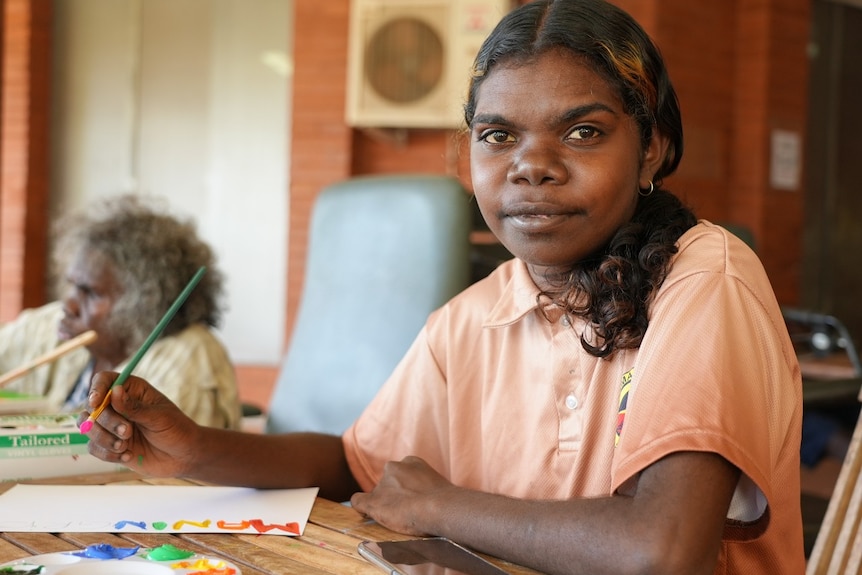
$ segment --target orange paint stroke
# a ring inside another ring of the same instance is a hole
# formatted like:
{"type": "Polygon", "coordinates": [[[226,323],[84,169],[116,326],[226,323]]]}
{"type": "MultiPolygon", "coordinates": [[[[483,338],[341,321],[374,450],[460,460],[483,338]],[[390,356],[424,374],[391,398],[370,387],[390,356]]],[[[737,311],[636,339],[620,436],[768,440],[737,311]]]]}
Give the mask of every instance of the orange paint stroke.
{"type": "Polygon", "coordinates": [[[252,519],[250,522],[251,526],[260,533],[265,533],[273,529],[277,529],[300,536],[299,525],[295,522],[290,522],[283,525],[275,524],[265,524],[259,519],[252,519]]]}
{"type": "Polygon", "coordinates": [[[185,520],[180,520],[175,522],[172,529],[178,530],[184,525],[190,525],[195,527],[208,528],[211,522],[210,520],[206,520],[202,522],[196,522],[185,520]]]}
{"type": "Polygon", "coordinates": [[[250,522],[246,521],[242,521],[239,523],[230,523],[223,520],[217,521],[217,525],[220,529],[231,530],[244,530],[250,527],[250,522]]]}

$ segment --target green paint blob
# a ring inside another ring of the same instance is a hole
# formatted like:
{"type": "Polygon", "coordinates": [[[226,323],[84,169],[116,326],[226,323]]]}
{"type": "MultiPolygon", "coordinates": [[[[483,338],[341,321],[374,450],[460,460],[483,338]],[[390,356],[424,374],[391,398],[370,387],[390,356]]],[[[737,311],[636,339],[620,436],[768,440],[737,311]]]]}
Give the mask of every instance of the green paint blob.
{"type": "Polygon", "coordinates": [[[143,455],[139,455],[138,458],[138,465],[141,466],[143,465],[143,455]]]}
{"type": "Polygon", "coordinates": [[[165,522],[158,521],[152,523],[152,527],[158,530],[163,530],[167,527],[167,523],[165,522]]]}
{"type": "Polygon", "coordinates": [[[153,549],[146,554],[146,558],[155,561],[173,561],[188,558],[196,554],[192,551],[180,549],[170,544],[166,544],[153,549]]]}
{"type": "Polygon", "coordinates": [[[38,575],[44,571],[44,567],[28,564],[20,564],[16,565],[10,566],[0,568],[0,573],[6,574],[23,575],[38,575]]]}

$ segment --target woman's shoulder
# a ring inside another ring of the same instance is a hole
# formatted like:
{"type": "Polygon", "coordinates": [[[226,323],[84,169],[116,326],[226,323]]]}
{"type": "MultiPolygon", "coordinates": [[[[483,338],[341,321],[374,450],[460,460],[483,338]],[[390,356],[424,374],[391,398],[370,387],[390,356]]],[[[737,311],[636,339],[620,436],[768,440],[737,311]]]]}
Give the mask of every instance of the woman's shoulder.
{"type": "Polygon", "coordinates": [[[211,358],[223,356],[227,360],[228,355],[224,344],[211,327],[202,323],[193,323],[179,332],[160,338],[149,353],[151,355],[160,355],[168,357],[190,356],[196,354],[202,354],[211,358]]]}
{"type": "Polygon", "coordinates": [[[750,294],[764,305],[774,310],[778,309],[771,283],[762,263],[751,247],[736,235],[721,226],[703,219],[679,238],[678,251],[673,260],[671,268],[660,289],[660,294],[679,293],[677,289],[686,289],[707,290],[720,285],[735,285],[750,294]]]}
{"type": "Polygon", "coordinates": [[[705,220],[700,220],[697,224],[685,232],[678,240],[678,252],[675,257],[668,278],[703,272],[714,272],[740,277],[748,277],[752,274],[764,274],[762,264],[753,249],[738,236],[724,227],[705,220]]]}

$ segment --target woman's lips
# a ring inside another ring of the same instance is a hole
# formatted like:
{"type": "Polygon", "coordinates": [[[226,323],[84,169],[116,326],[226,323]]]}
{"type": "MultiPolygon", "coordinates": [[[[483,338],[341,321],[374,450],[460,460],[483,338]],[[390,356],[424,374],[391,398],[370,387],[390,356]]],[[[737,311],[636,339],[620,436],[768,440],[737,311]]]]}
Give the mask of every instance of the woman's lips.
{"type": "Polygon", "coordinates": [[[509,224],[522,231],[529,232],[540,232],[556,227],[572,217],[574,212],[567,211],[531,208],[520,208],[522,209],[512,210],[507,213],[505,217],[509,224]]]}
{"type": "Polygon", "coordinates": [[[60,341],[64,341],[76,336],[79,332],[68,325],[65,321],[61,321],[58,326],[57,333],[58,338],[60,341]]]}

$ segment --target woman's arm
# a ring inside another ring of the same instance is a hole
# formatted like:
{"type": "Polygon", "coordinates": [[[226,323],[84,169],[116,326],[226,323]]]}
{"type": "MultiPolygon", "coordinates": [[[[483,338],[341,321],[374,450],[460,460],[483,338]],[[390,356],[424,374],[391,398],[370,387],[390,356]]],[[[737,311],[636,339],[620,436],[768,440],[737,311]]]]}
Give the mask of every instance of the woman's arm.
{"type": "MultiPolygon", "coordinates": [[[[319,487],[321,496],[336,500],[345,500],[358,489],[347,465],[340,437],[314,433],[271,435],[243,433],[198,425],[144,379],[132,376],[121,386],[113,388],[109,406],[98,418],[89,435],[88,449],[94,456],[107,461],[122,462],[132,469],[148,475],[167,477],[186,477],[219,484],[267,488],[319,487]]],[[[95,376],[88,400],[91,411],[99,405],[117,374],[103,371],[95,376]]],[[[82,420],[90,414],[83,413],[82,420]]]]}
{"type": "Polygon", "coordinates": [[[392,529],[408,533],[446,536],[477,550],[552,574],[610,574],[661,573],[667,575],[708,575],[713,573],[717,562],[726,515],[740,472],[724,459],[714,453],[680,452],[665,457],[644,470],[632,492],[610,497],[556,501],[536,501],[516,499],[454,487],[418,458],[406,458],[402,462],[388,464],[382,482],[370,493],[353,495],[352,506],[392,529]]]}

